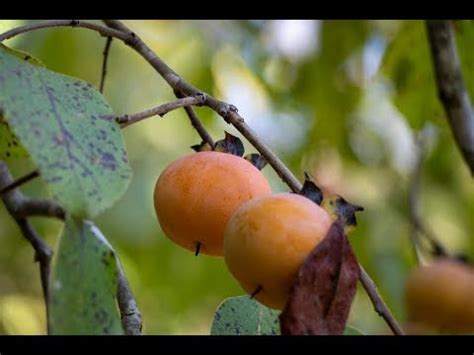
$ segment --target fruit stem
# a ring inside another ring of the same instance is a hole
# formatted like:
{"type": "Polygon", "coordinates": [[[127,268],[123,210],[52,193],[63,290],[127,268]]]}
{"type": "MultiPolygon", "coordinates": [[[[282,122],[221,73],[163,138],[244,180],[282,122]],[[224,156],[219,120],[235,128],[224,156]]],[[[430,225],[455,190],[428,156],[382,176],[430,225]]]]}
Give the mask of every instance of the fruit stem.
{"type": "Polygon", "coordinates": [[[200,252],[201,244],[201,242],[196,242],[195,256],[198,256],[200,252]]]}
{"type": "Polygon", "coordinates": [[[260,285],[259,284],[255,290],[254,290],[250,296],[250,299],[253,299],[257,294],[263,290],[263,287],[260,285]]]}

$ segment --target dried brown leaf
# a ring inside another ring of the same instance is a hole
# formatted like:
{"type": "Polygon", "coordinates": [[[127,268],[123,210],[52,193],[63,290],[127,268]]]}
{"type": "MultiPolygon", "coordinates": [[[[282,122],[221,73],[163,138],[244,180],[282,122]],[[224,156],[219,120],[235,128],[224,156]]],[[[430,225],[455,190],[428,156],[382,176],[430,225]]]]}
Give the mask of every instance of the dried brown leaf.
{"type": "Polygon", "coordinates": [[[248,161],[253,165],[259,170],[262,170],[267,164],[267,160],[261,155],[256,153],[252,153],[245,156],[244,155],[244,159],[248,161]]]}
{"type": "Polygon", "coordinates": [[[360,272],[358,263],[345,234],[341,222],[335,222],[331,227],[324,240],[313,249],[300,269],[292,289],[287,303],[280,317],[281,331],[283,335],[342,335],[344,331],[351,305],[356,291],[356,287],[360,272]]]}
{"type": "Polygon", "coordinates": [[[304,173],[305,177],[305,180],[302,188],[299,194],[306,197],[316,203],[316,204],[320,205],[323,200],[323,195],[322,191],[316,184],[313,178],[306,172],[304,173]]]}
{"type": "Polygon", "coordinates": [[[235,155],[241,157],[244,155],[244,146],[241,140],[237,137],[225,131],[225,138],[216,142],[215,144],[214,151],[227,153],[235,155]]]}

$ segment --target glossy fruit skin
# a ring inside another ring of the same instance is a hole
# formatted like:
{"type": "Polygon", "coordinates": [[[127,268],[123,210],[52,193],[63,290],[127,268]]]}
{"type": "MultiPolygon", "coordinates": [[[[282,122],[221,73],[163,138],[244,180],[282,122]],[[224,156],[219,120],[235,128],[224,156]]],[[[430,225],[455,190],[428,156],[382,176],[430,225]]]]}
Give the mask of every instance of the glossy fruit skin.
{"type": "Polygon", "coordinates": [[[205,151],[186,156],[171,163],[161,174],[155,186],[154,195],[154,204],[157,217],[164,234],[179,245],[194,252],[197,242],[201,243],[200,253],[215,256],[223,256],[223,237],[225,227],[229,219],[241,204],[255,197],[271,193],[271,188],[267,180],[260,171],[247,161],[235,155],[211,151],[205,151]]]}
{"type": "Polygon", "coordinates": [[[261,197],[245,203],[232,217],[225,231],[224,246],[225,261],[229,270],[247,293],[252,294],[260,285],[262,289],[256,294],[255,298],[264,305],[276,309],[283,309],[285,305],[292,284],[305,258],[310,252],[326,235],[332,222],[327,212],[308,198],[293,193],[282,193],[261,197]]]}
{"type": "Polygon", "coordinates": [[[407,280],[405,290],[405,299],[408,313],[410,320],[427,325],[442,332],[455,333],[474,332],[474,267],[455,261],[442,258],[435,261],[430,265],[419,267],[412,271],[407,280]]]}

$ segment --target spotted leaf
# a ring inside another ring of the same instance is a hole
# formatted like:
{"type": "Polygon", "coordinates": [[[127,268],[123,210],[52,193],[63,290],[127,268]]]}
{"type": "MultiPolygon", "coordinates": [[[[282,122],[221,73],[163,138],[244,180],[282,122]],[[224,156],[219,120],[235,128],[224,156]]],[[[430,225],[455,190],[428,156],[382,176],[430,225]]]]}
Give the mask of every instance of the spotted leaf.
{"type": "Polygon", "coordinates": [[[27,150],[52,192],[54,198],[72,214],[82,217],[93,217],[112,205],[125,192],[131,177],[131,173],[119,126],[115,121],[113,111],[103,96],[90,84],[78,79],[50,71],[45,68],[22,59],[0,47],[0,109],[10,128],[27,150]]]}
{"type": "Polygon", "coordinates": [[[248,296],[240,296],[227,299],[217,308],[211,330],[211,335],[280,335],[278,312],[266,307],[248,296]]]}
{"type": "Polygon", "coordinates": [[[19,140],[16,136],[11,130],[7,122],[0,116],[0,159],[6,160],[6,159],[27,157],[29,155],[19,140]]]}
{"type": "Polygon", "coordinates": [[[97,227],[90,222],[70,217],[66,221],[65,226],[59,241],[57,252],[53,260],[53,265],[50,283],[50,321],[51,335],[92,335],[123,334],[115,297],[117,289],[117,267],[115,252],[97,227]]]}

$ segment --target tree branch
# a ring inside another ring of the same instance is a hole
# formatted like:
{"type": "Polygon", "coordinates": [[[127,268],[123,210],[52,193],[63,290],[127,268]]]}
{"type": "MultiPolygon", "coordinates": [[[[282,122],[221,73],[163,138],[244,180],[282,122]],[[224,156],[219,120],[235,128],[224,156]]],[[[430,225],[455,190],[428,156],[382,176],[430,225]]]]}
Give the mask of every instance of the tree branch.
{"type": "Polygon", "coordinates": [[[107,38],[103,53],[103,58],[102,67],[101,78],[99,88],[100,92],[103,93],[104,86],[105,82],[105,79],[107,72],[108,57],[112,41],[113,38],[109,36],[107,38]]]}
{"type": "Polygon", "coordinates": [[[39,175],[37,170],[17,180],[13,180],[4,162],[0,162],[0,186],[4,186],[0,190],[2,197],[7,201],[6,205],[9,212],[16,218],[26,218],[30,216],[41,216],[57,218],[63,220],[65,215],[64,209],[53,201],[49,200],[32,198],[24,196],[17,188],[24,183],[39,175]]]}
{"type": "MultiPolygon", "coordinates": [[[[64,209],[53,201],[42,199],[33,199],[25,196],[17,189],[12,189],[2,195],[2,200],[11,216],[14,218],[22,233],[32,246],[35,252],[35,261],[38,261],[40,265],[40,273],[42,288],[46,306],[47,318],[49,320],[48,313],[49,301],[49,280],[51,260],[53,253],[33,227],[28,221],[26,217],[33,216],[40,216],[53,217],[64,221],[66,213],[64,209]]],[[[121,315],[123,328],[126,334],[133,335],[137,335],[141,334],[142,324],[141,316],[136,302],[130,289],[121,265],[117,256],[118,274],[118,280],[117,299],[121,315]]],[[[12,185],[13,179],[5,163],[0,160],[0,188],[12,185]]],[[[49,332],[49,322],[48,324],[48,334],[49,332]]]]}
{"type": "Polygon", "coordinates": [[[474,176],[474,116],[469,96],[465,87],[462,75],[460,61],[457,52],[453,30],[449,21],[445,20],[427,20],[426,24],[438,89],[439,97],[443,105],[456,142],[473,176],[474,176]]]}
{"type": "Polygon", "coordinates": [[[34,171],[16,180],[0,189],[0,195],[2,195],[11,190],[39,176],[39,172],[38,170],[34,170],[34,171]]]}
{"type": "MultiPolygon", "coordinates": [[[[25,217],[18,213],[19,207],[25,200],[25,199],[18,190],[12,190],[2,195],[2,200],[5,205],[7,210],[14,219],[24,236],[32,246],[35,252],[35,261],[39,262],[41,282],[47,315],[48,315],[49,293],[49,279],[51,259],[53,254],[52,250],[47,246],[33,227],[27,220],[25,217]]],[[[5,163],[0,160],[0,186],[7,186],[13,182],[13,179],[5,163]]]]}
{"type": "Polygon", "coordinates": [[[230,109],[225,115],[225,119],[235,127],[257,150],[267,161],[268,163],[278,175],[290,188],[294,192],[299,192],[302,188],[302,184],[293,174],[278,156],[274,153],[271,150],[257,135],[244,121],[244,120],[234,109],[230,109]]]}
{"type": "Polygon", "coordinates": [[[172,88],[182,92],[187,96],[194,96],[202,92],[186,82],[175,72],[160,58],[145,44],[141,38],[140,38],[119,20],[103,20],[104,23],[110,28],[121,33],[125,36],[131,39],[125,43],[136,50],[162,77],[172,88]],[[179,90],[183,86],[187,90],[179,90]]]}
{"type": "MultiPolygon", "coordinates": [[[[103,20],[108,27],[104,27],[91,23],[75,20],[51,20],[19,27],[6,32],[0,35],[0,42],[20,34],[43,28],[64,26],[68,27],[81,27],[97,31],[103,35],[119,39],[137,51],[165,80],[176,92],[180,92],[184,96],[193,96],[202,95],[202,92],[184,80],[154,53],[138,36],[119,21],[115,20],[103,20]]],[[[302,185],[285,165],[256,135],[237,112],[236,108],[209,95],[205,95],[206,100],[203,105],[208,106],[220,115],[229,123],[233,124],[255,147],[268,161],[284,182],[288,184],[293,191],[299,191],[302,185]]],[[[202,129],[197,131],[202,137],[206,137],[202,129]]],[[[208,141],[210,136],[204,140],[208,141]]]]}
{"type": "Polygon", "coordinates": [[[117,38],[125,42],[125,43],[133,39],[133,38],[122,32],[106,27],[92,23],[87,22],[79,20],[51,20],[45,21],[39,23],[35,23],[21,26],[0,34],[0,42],[14,37],[21,34],[34,31],[40,29],[55,27],[79,27],[88,29],[96,31],[105,36],[117,38]]]}
{"type": "Polygon", "coordinates": [[[126,335],[141,335],[142,327],[142,318],[139,309],[127,280],[124,273],[122,266],[117,256],[118,277],[118,281],[117,298],[121,315],[122,325],[126,335]]]}
{"type": "Polygon", "coordinates": [[[25,197],[21,194],[17,195],[22,198],[22,201],[15,206],[17,216],[24,218],[34,216],[39,216],[56,218],[60,220],[65,220],[65,210],[60,206],[52,200],[42,199],[36,199],[25,197]]]}
{"type": "Polygon", "coordinates": [[[430,243],[433,253],[439,256],[448,256],[446,249],[438,240],[434,233],[424,222],[421,214],[420,197],[422,171],[422,167],[425,154],[425,142],[423,136],[423,132],[421,132],[417,137],[417,154],[414,169],[412,173],[409,191],[409,215],[411,227],[411,236],[415,251],[415,254],[418,260],[417,246],[422,247],[419,235],[424,236],[426,240],[430,243]]]}
{"type": "MultiPolygon", "coordinates": [[[[188,106],[184,108],[192,125],[198,133],[201,138],[204,142],[206,142],[212,147],[214,147],[215,143],[211,136],[207,131],[205,128],[197,115],[191,107],[188,106]]],[[[184,98],[185,96],[179,92],[178,91],[174,91],[177,98],[184,98]]]]}
{"type": "Polygon", "coordinates": [[[161,105],[144,111],[136,114],[130,115],[124,115],[116,118],[116,122],[120,124],[122,128],[126,127],[134,123],[136,123],[142,120],[156,115],[163,116],[171,111],[175,110],[179,108],[184,107],[195,105],[202,105],[205,99],[204,95],[195,95],[197,96],[184,97],[171,102],[167,103],[161,105]]]}
{"type": "Polygon", "coordinates": [[[409,211],[410,227],[410,237],[412,246],[416,261],[419,265],[420,260],[418,248],[420,244],[420,240],[419,236],[420,230],[420,199],[419,197],[421,185],[421,178],[423,155],[421,151],[421,147],[419,144],[416,148],[418,153],[416,159],[415,165],[413,169],[410,181],[408,200],[409,211]]]}
{"type": "MultiPolygon", "coordinates": [[[[232,124],[260,153],[268,162],[279,176],[290,188],[294,192],[299,192],[303,186],[299,181],[285,165],[256,134],[244,121],[244,120],[237,112],[237,107],[218,100],[207,93],[205,95],[206,99],[204,105],[209,107],[219,114],[228,123],[232,124]]],[[[193,96],[203,93],[184,80],[165,63],[135,34],[131,31],[121,22],[117,20],[103,20],[106,25],[112,28],[134,36],[134,40],[126,43],[138,52],[144,59],[148,61],[171,87],[175,92],[179,92],[184,95],[193,96]]],[[[383,317],[395,334],[400,335],[404,334],[376,289],[374,283],[364,269],[360,266],[362,271],[360,280],[368,294],[377,312],[383,317]]]]}
{"type": "MultiPolygon", "coordinates": [[[[220,101],[208,94],[204,94],[206,99],[203,105],[210,107],[247,138],[252,145],[264,156],[280,177],[294,192],[298,192],[302,186],[298,180],[285,165],[269,148],[265,143],[261,141],[249,126],[245,123],[243,118],[237,112],[237,108],[224,102],[220,101]]],[[[103,20],[105,24],[113,29],[121,31],[129,36],[134,36],[134,40],[126,43],[131,47],[137,51],[162,77],[171,87],[175,92],[179,92],[186,96],[193,96],[203,94],[203,92],[199,90],[184,80],[153,52],[140,38],[121,22],[117,20],[103,20]]]]}
{"type": "Polygon", "coordinates": [[[394,334],[399,335],[405,335],[403,330],[396,321],[388,308],[385,304],[381,296],[378,292],[377,288],[374,282],[367,273],[363,267],[359,263],[360,271],[360,280],[366,291],[374,306],[375,311],[384,319],[394,334]]]}

